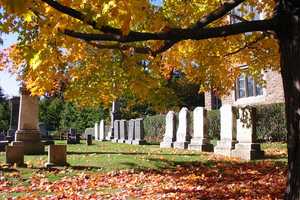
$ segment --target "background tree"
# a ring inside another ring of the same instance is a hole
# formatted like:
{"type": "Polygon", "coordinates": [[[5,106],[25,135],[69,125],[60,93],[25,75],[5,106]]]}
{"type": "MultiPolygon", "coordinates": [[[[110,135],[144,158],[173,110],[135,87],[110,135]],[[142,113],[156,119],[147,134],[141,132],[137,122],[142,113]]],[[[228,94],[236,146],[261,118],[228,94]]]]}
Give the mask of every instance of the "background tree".
{"type": "MultiPolygon", "coordinates": [[[[11,1],[1,0],[1,5],[4,9],[0,27],[3,32],[17,31],[20,35],[19,43],[9,51],[9,56],[15,66],[25,69],[22,77],[33,94],[41,94],[47,91],[56,90],[56,82],[64,78],[68,80],[67,96],[78,102],[93,103],[92,99],[105,102],[116,98],[121,95],[125,88],[129,88],[142,98],[152,94],[146,92],[154,88],[159,89],[163,87],[161,80],[166,79],[175,68],[179,68],[185,73],[189,80],[199,84],[201,90],[212,89],[223,95],[231,88],[234,81],[239,73],[239,69],[235,67],[237,63],[247,63],[253,76],[257,78],[264,68],[281,69],[285,96],[288,134],[288,162],[289,168],[287,198],[292,199],[300,199],[300,119],[299,115],[300,101],[300,54],[299,48],[300,40],[300,3],[295,0],[233,0],[221,2],[216,0],[200,2],[193,0],[189,1],[165,0],[162,6],[156,7],[147,0],[131,1],[124,0],[92,1],[16,0],[11,1]],[[234,24],[229,24],[227,16],[231,14],[231,10],[240,5],[241,16],[235,16],[241,21],[234,24]],[[142,60],[149,60],[149,73],[145,73],[137,63],[142,60]],[[263,13],[264,19],[256,20],[254,11],[263,13]],[[247,10],[244,6],[253,6],[252,12],[247,10]],[[123,62],[114,62],[118,59],[123,62]],[[250,32],[253,34],[241,34],[250,32]]],[[[1,61],[5,64],[7,60],[4,54],[1,61]]]]}
{"type": "Polygon", "coordinates": [[[9,128],[10,113],[9,110],[8,101],[5,96],[3,92],[1,86],[0,88],[0,131],[7,131],[9,128]]]}
{"type": "Polygon", "coordinates": [[[55,97],[49,98],[50,97],[46,97],[42,99],[41,98],[39,105],[39,119],[40,121],[45,123],[46,129],[50,131],[58,130],[60,125],[61,117],[63,111],[64,105],[64,101],[59,98],[55,97]]]}

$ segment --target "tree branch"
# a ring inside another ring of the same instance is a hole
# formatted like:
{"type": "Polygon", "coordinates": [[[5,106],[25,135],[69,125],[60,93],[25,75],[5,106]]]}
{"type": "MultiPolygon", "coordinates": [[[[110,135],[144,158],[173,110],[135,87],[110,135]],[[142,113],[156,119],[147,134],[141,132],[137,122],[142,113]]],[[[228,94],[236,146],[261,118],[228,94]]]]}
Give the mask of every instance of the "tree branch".
{"type": "Polygon", "coordinates": [[[234,54],[238,53],[243,50],[247,48],[249,48],[253,45],[262,40],[267,36],[271,35],[271,34],[267,32],[258,37],[254,40],[248,43],[245,43],[243,46],[236,50],[228,53],[224,55],[225,57],[230,56],[234,54]]]}
{"type": "Polygon", "coordinates": [[[136,47],[128,45],[122,44],[103,44],[92,42],[88,42],[88,44],[92,45],[94,47],[101,49],[111,49],[126,50],[130,50],[130,49],[134,50],[135,53],[146,54],[151,54],[154,52],[148,47],[136,47]]]}
{"type": "Polygon", "coordinates": [[[223,17],[230,11],[240,4],[244,2],[246,0],[232,0],[225,3],[220,7],[198,21],[194,27],[194,29],[198,29],[203,27],[209,24],[214,21],[223,17]]]}
{"type": "MultiPolygon", "coordinates": [[[[229,12],[233,9],[240,4],[246,0],[232,0],[230,1],[225,3],[220,7],[215,10],[209,14],[201,18],[192,28],[193,29],[200,29],[217,20],[223,17],[229,12]]],[[[153,53],[158,54],[167,50],[170,48],[180,40],[169,40],[165,42],[165,44],[160,49],[153,53]]]]}
{"type": "Polygon", "coordinates": [[[255,21],[243,22],[227,25],[219,27],[210,28],[194,29],[173,29],[172,31],[166,32],[151,33],[147,32],[131,32],[127,35],[98,34],[84,33],[72,31],[67,29],[62,32],[69,36],[81,39],[87,41],[116,41],[122,43],[136,42],[140,41],[155,40],[170,40],[175,41],[191,39],[194,40],[200,40],[204,39],[222,37],[239,34],[247,32],[264,31],[273,30],[273,19],[269,19],[267,20],[259,20],[255,21]]]}
{"type": "Polygon", "coordinates": [[[72,8],[65,6],[61,4],[57,1],[51,0],[40,0],[47,4],[51,7],[69,16],[79,20],[93,27],[94,29],[99,30],[105,33],[120,34],[122,34],[120,30],[109,26],[103,26],[99,27],[97,26],[97,22],[81,12],[72,8]]]}

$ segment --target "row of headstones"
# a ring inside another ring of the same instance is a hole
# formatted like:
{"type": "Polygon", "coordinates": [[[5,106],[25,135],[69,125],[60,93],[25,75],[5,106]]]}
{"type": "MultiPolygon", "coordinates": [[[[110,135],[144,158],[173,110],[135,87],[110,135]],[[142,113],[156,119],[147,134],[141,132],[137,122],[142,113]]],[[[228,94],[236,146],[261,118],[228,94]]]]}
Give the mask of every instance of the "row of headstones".
{"type": "Polygon", "coordinates": [[[113,123],[113,131],[106,133],[105,128],[105,124],[104,120],[101,120],[99,124],[95,123],[94,131],[95,139],[96,140],[101,141],[105,141],[105,140],[114,142],[115,143],[123,143],[140,145],[146,143],[144,139],[144,133],[143,118],[137,118],[139,119],[123,120],[115,120],[113,123]]]}
{"type": "Polygon", "coordinates": [[[220,141],[217,141],[217,144],[214,148],[208,137],[208,125],[207,110],[202,107],[195,108],[193,112],[193,134],[190,133],[189,122],[190,118],[188,109],[184,107],[179,111],[179,124],[176,132],[176,114],[172,111],[168,112],[166,119],[166,131],[163,140],[160,144],[161,148],[168,147],[196,150],[205,151],[213,151],[217,154],[249,160],[261,158],[265,152],[261,151],[260,144],[256,142],[256,137],[255,108],[247,106],[245,107],[237,108],[230,105],[223,105],[220,110],[221,120],[221,126],[220,141]]]}

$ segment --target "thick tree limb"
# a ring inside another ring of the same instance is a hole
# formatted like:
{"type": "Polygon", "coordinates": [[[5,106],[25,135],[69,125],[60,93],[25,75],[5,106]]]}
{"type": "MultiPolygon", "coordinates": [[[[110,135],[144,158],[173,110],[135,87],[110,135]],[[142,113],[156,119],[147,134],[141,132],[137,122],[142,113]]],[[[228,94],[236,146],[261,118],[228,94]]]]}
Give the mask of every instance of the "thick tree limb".
{"type": "MultiPolygon", "coordinates": [[[[122,31],[119,29],[108,26],[103,26],[99,27],[97,26],[97,22],[93,20],[86,15],[79,11],[74,9],[67,6],[65,6],[56,1],[52,0],[41,0],[53,8],[61,12],[81,21],[93,27],[94,29],[99,30],[105,33],[109,33],[119,35],[117,36],[122,36],[122,31]]],[[[219,8],[215,10],[211,13],[201,18],[192,28],[196,30],[202,28],[216,20],[226,15],[232,9],[240,4],[246,0],[231,0],[225,3],[219,8]]],[[[156,51],[156,54],[163,52],[170,48],[176,43],[181,40],[173,40],[169,39],[160,49],[156,51]]],[[[131,31],[130,33],[134,34],[135,32],[131,31]]],[[[67,33],[70,31],[66,31],[67,33]]],[[[173,30],[169,31],[172,32],[173,30]]]]}
{"type": "Polygon", "coordinates": [[[127,35],[98,34],[94,34],[77,32],[70,30],[66,30],[62,32],[69,36],[81,39],[87,41],[114,41],[122,43],[136,42],[140,41],[157,40],[167,40],[165,41],[172,40],[174,41],[179,40],[185,40],[189,39],[196,40],[200,40],[204,39],[222,37],[239,34],[247,32],[264,31],[273,30],[273,22],[272,18],[267,20],[260,20],[254,21],[244,22],[212,28],[194,29],[174,29],[170,32],[160,32],[156,33],[138,32],[130,33],[127,35]]]}

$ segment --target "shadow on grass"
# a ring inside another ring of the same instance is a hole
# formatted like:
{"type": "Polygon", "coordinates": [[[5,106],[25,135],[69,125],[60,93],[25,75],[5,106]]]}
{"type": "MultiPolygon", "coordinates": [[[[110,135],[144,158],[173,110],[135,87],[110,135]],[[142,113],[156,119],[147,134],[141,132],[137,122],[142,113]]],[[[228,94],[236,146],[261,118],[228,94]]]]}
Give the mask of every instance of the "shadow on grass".
{"type": "Polygon", "coordinates": [[[112,154],[119,155],[117,154],[124,155],[159,155],[164,156],[164,155],[185,156],[199,156],[199,154],[180,154],[168,153],[170,154],[164,153],[166,154],[162,153],[152,153],[148,154],[150,153],[134,152],[82,152],[72,151],[68,151],[67,154],[70,155],[77,155],[92,154],[103,155],[108,154],[112,154]]]}

